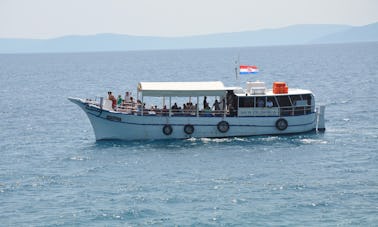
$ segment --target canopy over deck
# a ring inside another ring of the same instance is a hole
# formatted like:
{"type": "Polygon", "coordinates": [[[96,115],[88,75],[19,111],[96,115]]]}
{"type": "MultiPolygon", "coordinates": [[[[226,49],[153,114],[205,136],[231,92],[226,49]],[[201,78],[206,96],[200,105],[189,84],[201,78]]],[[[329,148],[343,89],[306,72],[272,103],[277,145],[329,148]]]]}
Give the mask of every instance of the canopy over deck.
{"type": "Polygon", "coordinates": [[[138,85],[138,92],[142,92],[142,96],[166,97],[172,96],[173,97],[186,97],[193,96],[191,97],[200,96],[222,96],[226,94],[227,89],[222,82],[218,81],[211,82],[140,82],[138,85]]]}

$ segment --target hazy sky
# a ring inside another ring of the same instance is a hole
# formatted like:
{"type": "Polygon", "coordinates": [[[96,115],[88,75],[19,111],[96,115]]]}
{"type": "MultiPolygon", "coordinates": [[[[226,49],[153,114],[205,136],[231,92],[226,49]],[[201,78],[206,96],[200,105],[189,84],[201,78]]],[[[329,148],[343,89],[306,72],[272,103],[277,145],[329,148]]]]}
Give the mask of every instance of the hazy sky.
{"type": "Polygon", "coordinates": [[[48,38],[76,34],[117,33],[135,35],[170,36],[180,36],[215,33],[254,30],[265,28],[276,28],[296,24],[335,24],[364,25],[378,21],[378,0],[0,0],[0,38],[48,38]]]}

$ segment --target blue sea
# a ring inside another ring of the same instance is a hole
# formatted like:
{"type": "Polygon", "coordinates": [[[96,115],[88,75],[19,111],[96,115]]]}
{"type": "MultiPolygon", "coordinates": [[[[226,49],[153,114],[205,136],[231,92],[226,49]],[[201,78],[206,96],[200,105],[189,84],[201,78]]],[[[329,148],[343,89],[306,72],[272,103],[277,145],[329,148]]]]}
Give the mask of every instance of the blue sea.
{"type": "Polygon", "coordinates": [[[213,49],[87,53],[41,54],[0,54],[0,60],[0,225],[5,226],[378,226],[378,43],[347,44],[213,49]],[[138,81],[209,81],[222,80],[226,86],[241,86],[247,81],[264,80],[269,88],[274,81],[286,81],[289,87],[308,89],[315,93],[317,104],[326,104],[326,131],[284,136],[264,136],[218,139],[198,139],[159,141],[96,141],[89,121],[83,111],[68,101],[67,97],[92,98],[105,95],[109,89],[117,95],[131,90],[135,94],[138,81]],[[235,77],[235,61],[239,57],[240,63],[257,65],[261,70],[257,75],[235,77]]]}

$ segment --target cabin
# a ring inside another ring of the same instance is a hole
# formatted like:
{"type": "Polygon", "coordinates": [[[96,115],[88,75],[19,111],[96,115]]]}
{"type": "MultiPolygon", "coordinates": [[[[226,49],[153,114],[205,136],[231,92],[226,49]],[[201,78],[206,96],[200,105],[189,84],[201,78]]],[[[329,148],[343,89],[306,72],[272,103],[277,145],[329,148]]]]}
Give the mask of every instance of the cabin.
{"type": "Polygon", "coordinates": [[[311,91],[299,89],[289,89],[285,82],[275,82],[272,89],[267,89],[264,82],[247,82],[246,90],[239,87],[226,87],[219,81],[214,82],[140,82],[138,85],[138,98],[143,104],[145,97],[163,97],[162,106],[168,106],[167,108],[147,109],[143,111],[137,111],[136,115],[163,115],[171,117],[187,116],[200,117],[211,117],[215,116],[232,117],[272,117],[305,115],[315,112],[315,100],[311,91]],[[188,109],[177,109],[172,107],[174,103],[171,99],[175,97],[188,97],[189,100],[194,100],[195,104],[188,109]],[[221,104],[221,110],[207,109],[199,103],[204,99],[204,97],[212,96],[217,98],[221,104]]]}

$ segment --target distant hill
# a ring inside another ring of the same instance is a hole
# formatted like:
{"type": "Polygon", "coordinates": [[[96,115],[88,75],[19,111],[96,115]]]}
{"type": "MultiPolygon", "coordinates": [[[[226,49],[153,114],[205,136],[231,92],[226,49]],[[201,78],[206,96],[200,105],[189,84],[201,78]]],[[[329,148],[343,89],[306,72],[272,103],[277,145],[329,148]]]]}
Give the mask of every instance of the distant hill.
{"type": "Polygon", "coordinates": [[[35,53],[58,52],[78,52],[111,51],[144,50],[169,49],[211,48],[226,47],[261,46],[280,45],[290,45],[320,43],[336,43],[355,42],[378,41],[378,23],[368,25],[359,27],[354,27],[346,25],[295,25],[283,28],[275,29],[267,29],[251,31],[227,33],[204,35],[181,37],[163,37],[135,36],[116,34],[103,34],[80,36],[67,36],[51,39],[0,39],[0,53],[35,53]]]}
{"type": "Polygon", "coordinates": [[[370,24],[365,26],[357,27],[353,27],[349,29],[342,31],[336,32],[313,40],[312,43],[339,43],[360,42],[369,42],[378,41],[378,22],[376,23],[370,24]]]}

